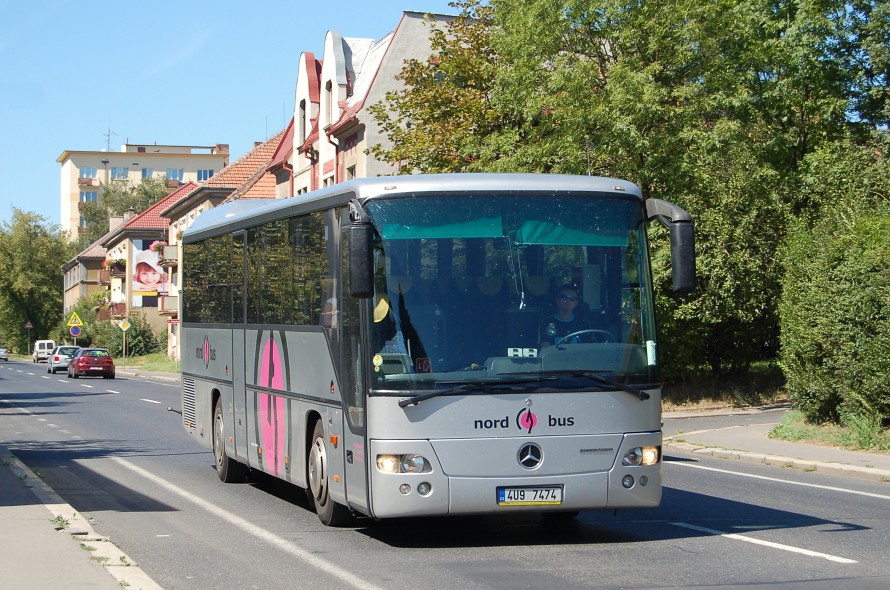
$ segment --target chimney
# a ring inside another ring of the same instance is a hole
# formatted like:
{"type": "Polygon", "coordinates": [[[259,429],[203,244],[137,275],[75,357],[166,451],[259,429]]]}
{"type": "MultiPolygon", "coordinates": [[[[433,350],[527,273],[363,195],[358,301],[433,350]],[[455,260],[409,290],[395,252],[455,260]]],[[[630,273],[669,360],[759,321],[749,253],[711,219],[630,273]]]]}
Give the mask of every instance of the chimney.
{"type": "Polygon", "coordinates": [[[229,154],[229,144],[216,144],[211,150],[211,154],[229,154]]]}
{"type": "Polygon", "coordinates": [[[125,219],[123,215],[113,215],[109,217],[109,231],[113,230],[117,228],[122,225],[125,219]]]}
{"type": "Polygon", "coordinates": [[[135,209],[131,207],[123,214],[123,221],[127,221],[136,215],[136,213],[135,209]]]}

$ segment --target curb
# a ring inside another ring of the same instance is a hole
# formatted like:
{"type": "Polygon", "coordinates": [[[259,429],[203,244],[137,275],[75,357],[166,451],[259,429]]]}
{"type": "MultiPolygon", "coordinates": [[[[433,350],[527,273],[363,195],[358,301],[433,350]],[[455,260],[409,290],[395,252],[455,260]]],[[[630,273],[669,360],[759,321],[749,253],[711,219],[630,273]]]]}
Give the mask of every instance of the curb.
{"type": "Polygon", "coordinates": [[[99,562],[121,587],[131,588],[135,590],[164,590],[154,581],[131,559],[106,537],[96,533],[86,518],[68,504],[23,463],[5,447],[0,444],[0,458],[9,462],[9,467],[25,484],[50,513],[51,518],[47,521],[59,531],[63,530],[89,554],[84,557],[99,562]]]}
{"type": "Polygon", "coordinates": [[[890,482],[890,471],[886,470],[835,463],[831,463],[758,453],[726,449],[718,447],[697,445],[695,443],[675,442],[667,438],[663,444],[667,447],[699,455],[704,455],[718,458],[739,460],[747,462],[786,468],[792,468],[807,472],[818,472],[886,483],[890,482]]]}

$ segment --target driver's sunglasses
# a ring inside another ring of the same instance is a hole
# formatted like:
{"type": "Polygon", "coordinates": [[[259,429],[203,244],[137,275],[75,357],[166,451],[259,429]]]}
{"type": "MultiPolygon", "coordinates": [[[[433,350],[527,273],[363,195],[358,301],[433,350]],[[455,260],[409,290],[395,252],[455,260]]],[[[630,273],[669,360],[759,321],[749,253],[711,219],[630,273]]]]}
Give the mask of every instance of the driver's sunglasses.
{"type": "Polygon", "coordinates": [[[561,294],[559,296],[560,299],[572,302],[579,300],[577,296],[561,294]]]}

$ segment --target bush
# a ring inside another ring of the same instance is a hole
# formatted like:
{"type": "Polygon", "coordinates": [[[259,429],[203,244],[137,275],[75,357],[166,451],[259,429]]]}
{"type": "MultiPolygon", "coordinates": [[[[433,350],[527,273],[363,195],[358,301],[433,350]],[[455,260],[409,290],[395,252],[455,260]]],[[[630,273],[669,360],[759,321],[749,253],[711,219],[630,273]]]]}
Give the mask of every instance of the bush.
{"type": "MultiPolygon", "coordinates": [[[[127,356],[134,356],[145,355],[166,350],[166,333],[163,338],[153,332],[152,328],[143,315],[131,311],[126,318],[131,325],[126,332],[127,348],[127,356]]],[[[94,325],[92,334],[93,346],[107,347],[113,356],[118,357],[123,356],[123,339],[124,333],[116,323],[102,320],[94,325]]]]}
{"type": "Polygon", "coordinates": [[[795,404],[813,421],[840,421],[843,416],[861,415],[886,420],[890,417],[890,216],[876,214],[874,209],[854,214],[848,223],[825,219],[811,230],[801,221],[791,230],[785,251],[786,273],[780,312],[782,327],[781,364],[786,374],[788,389],[795,404]]]}

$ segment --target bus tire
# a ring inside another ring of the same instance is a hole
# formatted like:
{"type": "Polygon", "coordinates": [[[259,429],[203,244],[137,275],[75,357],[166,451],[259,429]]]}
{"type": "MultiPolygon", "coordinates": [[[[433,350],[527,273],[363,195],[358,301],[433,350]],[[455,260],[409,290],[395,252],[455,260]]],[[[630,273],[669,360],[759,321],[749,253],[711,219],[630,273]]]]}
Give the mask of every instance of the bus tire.
{"type": "Polygon", "coordinates": [[[225,444],[225,428],[222,409],[222,402],[218,399],[214,407],[213,438],[213,449],[216,465],[216,469],[219,479],[225,483],[230,483],[243,481],[247,473],[247,468],[242,464],[230,458],[226,455],[225,444]]]}
{"type": "Polygon", "coordinates": [[[307,472],[308,486],[306,490],[310,501],[314,506],[320,521],[327,526],[341,526],[350,520],[350,513],[346,507],[335,502],[330,496],[330,481],[328,469],[329,463],[326,455],[326,451],[323,426],[321,421],[317,421],[314,428],[308,458],[307,472]]]}

